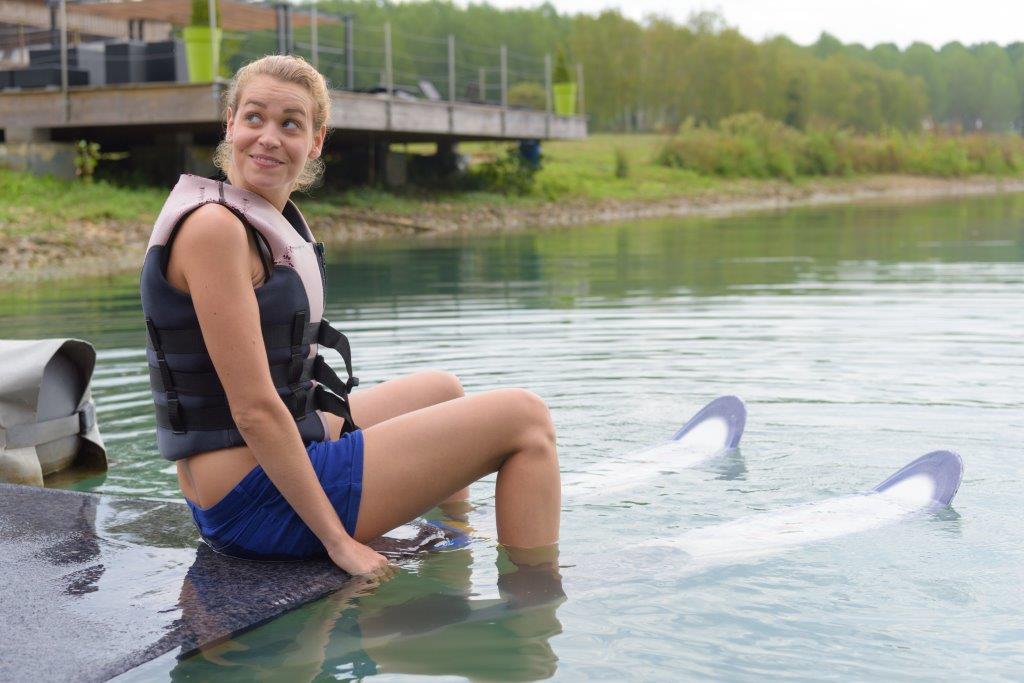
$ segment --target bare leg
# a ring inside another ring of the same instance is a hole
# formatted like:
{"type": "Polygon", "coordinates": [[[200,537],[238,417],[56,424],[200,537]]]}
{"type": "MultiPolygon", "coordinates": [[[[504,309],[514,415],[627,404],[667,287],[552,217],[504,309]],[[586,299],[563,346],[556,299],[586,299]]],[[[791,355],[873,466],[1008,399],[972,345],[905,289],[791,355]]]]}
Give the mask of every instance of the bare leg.
{"type": "Polygon", "coordinates": [[[365,542],[421,514],[482,476],[498,471],[496,490],[498,541],[511,547],[528,548],[550,545],[558,541],[560,505],[560,482],[554,430],[546,404],[532,392],[516,389],[505,389],[459,398],[399,416],[364,429],[364,474],[362,498],[355,538],[365,542]]]}
{"type": "MultiPolygon", "coordinates": [[[[443,371],[424,371],[381,383],[369,389],[357,391],[350,395],[351,410],[356,424],[365,429],[398,416],[440,403],[464,396],[464,390],[457,376],[443,371]]],[[[454,493],[442,503],[445,512],[457,516],[465,511],[465,503],[469,497],[469,489],[466,487],[454,493]]],[[[328,415],[332,439],[339,438],[343,420],[338,416],[328,415]]]]}

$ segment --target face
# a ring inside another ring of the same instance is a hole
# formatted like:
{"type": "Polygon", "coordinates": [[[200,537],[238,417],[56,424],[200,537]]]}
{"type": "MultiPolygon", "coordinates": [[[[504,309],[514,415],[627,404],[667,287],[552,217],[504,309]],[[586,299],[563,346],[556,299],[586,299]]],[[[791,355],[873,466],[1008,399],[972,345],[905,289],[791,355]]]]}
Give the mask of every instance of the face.
{"type": "Polygon", "coordinates": [[[293,182],[302,170],[307,159],[315,159],[320,155],[327,127],[322,125],[318,131],[313,129],[313,115],[314,105],[312,97],[303,87],[261,75],[252,79],[239,95],[237,112],[228,107],[226,137],[232,148],[231,183],[258,193],[273,201],[282,193],[287,198],[293,182]]]}

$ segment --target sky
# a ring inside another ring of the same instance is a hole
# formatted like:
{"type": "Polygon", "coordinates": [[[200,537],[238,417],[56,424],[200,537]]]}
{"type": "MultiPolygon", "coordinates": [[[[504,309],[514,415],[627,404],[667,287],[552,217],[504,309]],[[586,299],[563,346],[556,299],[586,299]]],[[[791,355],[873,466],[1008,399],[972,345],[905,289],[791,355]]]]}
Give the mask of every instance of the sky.
{"type": "MultiPolygon", "coordinates": [[[[639,20],[650,14],[666,15],[683,24],[694,11],[716,10],[725,17],[727,25],[738,28],[742,34],[757,41],[781,33],[801,44],[813,43],[824,30],[847,43],[857,42],[870,46],[884,42],[892,42],[903,48],[918,40],[937,47],[954,40],[967,44],[991,41],[1004,45],[1024,40],[1024,1],[1016,0],[837,0],[549,0],[562,13],[597,13],[606,8],[618,8],[624,15],[639,20]]],[[[540,0],[488,0],[489,4],[503,8],[536,6],[540,0]]]]}

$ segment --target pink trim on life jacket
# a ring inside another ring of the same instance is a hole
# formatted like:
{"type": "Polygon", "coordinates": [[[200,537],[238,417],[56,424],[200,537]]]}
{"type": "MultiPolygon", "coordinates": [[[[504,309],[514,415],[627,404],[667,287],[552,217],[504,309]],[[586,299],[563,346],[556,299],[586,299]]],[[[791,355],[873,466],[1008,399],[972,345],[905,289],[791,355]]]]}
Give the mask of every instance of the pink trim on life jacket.
{"type": "MultiPolygon", "coordinates": [[[[274,264],[291,268],[298,274],[304,286],[309,304],[309,323],[315,323],[323,319],[325,295],[311,231],[297,210],[305,235],[300,235],[276,208],[260,195],[236,186],[189,174],[182,174],[167,199],[155,223],[147,249],[166,244],[173,231],[187,214],[206,203],[223,203],[235,211],[263,236],[270,248],[274,264]],[[223,202],[220,197],[223,189],[223,202]]],[[[310,357],[316,354],[316,344],[310,347],[310,357]]]]}

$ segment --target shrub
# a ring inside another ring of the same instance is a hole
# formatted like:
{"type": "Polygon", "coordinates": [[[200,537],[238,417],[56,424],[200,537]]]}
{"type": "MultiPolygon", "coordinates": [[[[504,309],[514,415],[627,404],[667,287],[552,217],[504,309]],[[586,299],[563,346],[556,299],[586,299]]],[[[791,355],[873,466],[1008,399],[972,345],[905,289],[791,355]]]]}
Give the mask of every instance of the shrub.
{"type": "Polygon", "coordinates": [[[756,113],[744,113],[722,119],[716,128],[694,125],[692,121],[685,122],[673,136],[665,141],[654,160],[661,165],[687,169],[710,176],[796,179],[800,176],[838,176],[852,173],[873,174],[906,173],[946,177],[964,176],[972,173],[999,174],[1024,173],[1024,139],[1014,135],[967,135],[907,134],[896,130],[870,135],[856,135],[846,130],[820,125],[800,131],[756,113]]]}
{"type": "Polygon", "coordinates": [[[542,84],[531,82],[522,82],[516,84],[508,89],[507,93],[508,105],[513,106],[525,107],[531,109],[543,111],[546,107],[547,102],[544,88],[542,84]]]}
{"type": "MultiPolygon", "coordinates": [[[[192,0],[191,7],[190,25],[207,27],[210,25],[209,10],[209,4],[208,0],[192,0]]],[[[216,25],[219,29],[222,25],[222,14],[219,0],[215,0],[216,25]]]]}
{"type": "Polygon", "coordinates": [[[574,80],[570,72],[568,61],[565,49],[561,46],[559,46],[556,53],[555,61],[552,73],[552,83],[568,83],[574,80]]]}
{"type": "Polygon", "coordinates": [[[470,170],[464,178],[464,185],[466,189],[494,192],[507,195],[527,195],[532,193],[538,168],[533,166],[523,158],[515,147],[509,147],[504,155],[492,161],[483,163],[470,170]]]}
{"type": "Polygon", "coordinates": [[[624,179],[629,176],[630,169],[628,156],[626,154],[624,149],[620,147],[616,147],[614,151],[615,157],[614,162],[614,174],[616,178],[624,179]]]}

